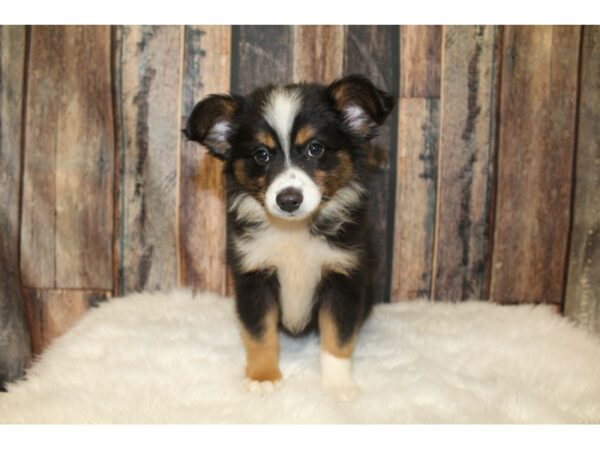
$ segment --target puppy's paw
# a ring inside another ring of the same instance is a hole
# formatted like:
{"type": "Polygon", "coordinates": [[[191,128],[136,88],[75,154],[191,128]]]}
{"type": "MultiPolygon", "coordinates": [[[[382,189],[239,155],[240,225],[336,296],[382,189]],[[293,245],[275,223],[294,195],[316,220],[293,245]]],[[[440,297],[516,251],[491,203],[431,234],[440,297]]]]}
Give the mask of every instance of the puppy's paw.
{"type": "Polygon", "coordinates": [[[258,368],[250,366],[246,370],[246,386],[249,391],[261,395],[269,394],[275,390],[279,386],[282,375],[278,367],[262,367],[258,368]]]}
{"type": "Polygon", "coordinates": [[[360,389],[358,385],[351,380],[344,380],[344,382],[323,382],[323,387],[333,394],[338,400],[346,402],[354,399],[360,394],[360,389]]]}
{"type": "Polygon", "coordinates": [[[361,391],[354,381],[352,374],[350,358],[340,358],[330,354],[325,351],[321,351],[321,385],[334,394],[337,399],[344,401],[349,401],[355,398],[358,394],[361,391]]]}
{"type": "Polygon", "coordinates": [[[276,390],[279,386],[280,380],[259,381],[254,379],[246,378],[245,383],[246,383],[246,387],[249,392],[256,393],[262,396],[271,393],[276,390]]]}

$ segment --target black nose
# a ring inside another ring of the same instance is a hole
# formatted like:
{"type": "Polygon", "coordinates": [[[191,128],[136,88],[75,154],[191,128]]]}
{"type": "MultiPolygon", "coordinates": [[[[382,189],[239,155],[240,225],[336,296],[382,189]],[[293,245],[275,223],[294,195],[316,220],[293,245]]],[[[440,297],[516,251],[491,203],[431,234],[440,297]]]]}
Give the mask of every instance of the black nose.
{"type": "Polygon", "coordinates": [[[294,188],[289,187],[283,190],[277,195],[276,200],[279,207],[283,210],[290,213],[298,209],[301,204],[303,200],[303,196],[301,192],[294,188]]]}

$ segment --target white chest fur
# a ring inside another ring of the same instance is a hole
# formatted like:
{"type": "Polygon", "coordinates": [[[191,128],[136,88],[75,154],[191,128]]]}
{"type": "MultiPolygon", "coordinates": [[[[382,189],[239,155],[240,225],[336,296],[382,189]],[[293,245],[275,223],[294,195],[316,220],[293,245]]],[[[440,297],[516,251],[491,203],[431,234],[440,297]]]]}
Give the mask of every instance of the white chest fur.
{"type": "Polygon", "coordinates": [[[357,256],[355,252],[331,246],[324,237],[311,235],[305,223],[268,220],[259,230],[250,235],[236,240],[235,247],[240,257],[243,271],[251,271],[272,268],[276,270],[280,288],[280,303],[282,311],[282,321],[285,327],[294,332],[301,331],[310,319],[316,289],[324,271],[346,273],[357,264],[357,256]]]}

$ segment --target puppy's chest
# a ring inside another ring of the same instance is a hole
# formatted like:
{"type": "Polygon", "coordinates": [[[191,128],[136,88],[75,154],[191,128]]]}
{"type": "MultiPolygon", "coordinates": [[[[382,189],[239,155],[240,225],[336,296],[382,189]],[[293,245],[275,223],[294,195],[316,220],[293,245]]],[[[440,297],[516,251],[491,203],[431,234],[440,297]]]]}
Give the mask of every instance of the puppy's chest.
{"type": "Polygon", "coordinates": [[[331,271],[346,273],[356,265],[356,256],[354,252],[333,246],[324,237],[311,235],[307,227],[295,224],[285,227],[268,226],[247,237],[236,239],[235,244],[243,270],[248,271],[275,269],[280,287],[279,298],[284,326],[293,332],[300,332],[310,319],[315,297],[315,292],[324,272],[331,271]]]}

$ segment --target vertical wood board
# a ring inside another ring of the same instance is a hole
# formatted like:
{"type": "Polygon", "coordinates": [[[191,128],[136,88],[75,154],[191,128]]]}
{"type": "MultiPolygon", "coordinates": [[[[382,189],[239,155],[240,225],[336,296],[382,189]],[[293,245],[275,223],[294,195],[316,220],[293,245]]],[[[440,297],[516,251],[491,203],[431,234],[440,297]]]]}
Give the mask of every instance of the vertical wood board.
{"type": "Polygon", "coordinates": [[[282,26],[278,25],[270,26],[248,25],[246,26],[233,26],[233,43],[232,78],[232,90],[239,94],[247,94],[259,87],[269,84],[286,84],[292,82],[293,74],[293,26],[282,26]]]}
{"type": "Polygon", "coordinates": [[[406,25],[400,27],[400,96],[411,98],[440,98],[440,91],[441,54],[442,26],[435,26],[406,25]]]}
{"type": "Polygon", "coordinates": [[[497,70],[497,26],[444,26],[443,75],[441,85],[441,112],[439,162],[437,232],[433,290],[432,296],[437,299],[457,300],[482,299],[488,294],[484,292],[484,278],[489,269],[489,249],[491,204],[496,123],[497,70]]]}
{"type": "Polygon", "coordinates": [[[580,26],[507,26],[504,33],[499,142],[497,202],[491,289],[491,296],[494,301],[504,303],[561,303],[566,261],[572,179],[572,163],[574,150],[580,26]]]}
{"type": "Polygon", "coordinates": [[[117,243],[119,293],[123,294],[135,291],[165,289],[177,286],[179,280],[178,253],[179,171],[181,128],[181,95],[183,40],[183,27],[177,26],[116,26],[114,56],[119,156],[119,209],[117,243]]]}
{"type": "MultiPolygon", "coordinates": [[[[226,263],[225,258],[226,236],[226,204],[223,171],[223,163],[209,155],[206,149],[193,142],[183,140],[181,152],[181,192],[180,199],[181,221],[181,266],[182,284],[201,290],[210,290],[222,294],[226,293],[226,263]]],[[[230,84],[231,26],[185,26],[183,87],[182,102],[184,115],[181,120],[182,129],[195,104],[205,96],[211,94],[228,92],[230,84]]]]}
{"type": "Polygon", "coordinates": [[[24,283],[30,287],[112,289],[112,252],[113,170],[114,144],[110,76],[110,35],[108,26],[33,26],[31,31],[23,191],[22,255],[21,266],[24,283]]]}
{"type": "Polygon", "coordinates": [[[587,329],[600,334],[600,149],[600,26],[584,26],[583,30],[581,83],[579,98],[579,118],[575,175],[575,189],[569,263],[569,272],[564,311],[566,315],[572,318],[587,329]]]}
{"type": "Polygon", "coordinates": [[[294,26],[293,45],[293,82],[317,82],[327,84],[342,76],[345,48],[346,26],[294,26]]]}
{"type": "Polygon", "coordinates": [[[430,293],[436,201],[436,182],[438,151],[439,99],[416,99],[402,98],[399,105],[398,152],[397,157],[396,196],[392,278],[392,301],[430,298],[430,293]]]}
{"type": "Polygon", "coordinates": [[[0,218],[0,390],[3,390],[4,383],[21,377],[31,358],[30,337],[27,325],[23,297],[21,293],[19,266],[19,221],[22,127],[24,73],[26,49],[26,31],[24,26],[0,26],[0,218]]]}

